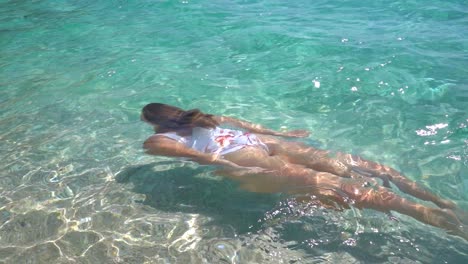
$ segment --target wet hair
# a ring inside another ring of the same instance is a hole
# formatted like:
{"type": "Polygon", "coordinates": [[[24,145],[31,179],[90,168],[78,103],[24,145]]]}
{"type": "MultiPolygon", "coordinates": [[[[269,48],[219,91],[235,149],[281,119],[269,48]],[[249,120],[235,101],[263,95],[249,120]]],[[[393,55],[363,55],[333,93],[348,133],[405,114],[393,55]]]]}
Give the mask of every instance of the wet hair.
{"type": "Polygon", "coordinates": [[[150,103],[143,107],[142,114],[145,120],[153,124],[161,126],[161,128],[165,129],[174,130],[186,128],[198,127],[209,128],[214,128],[220,124],[213,118],[213,115],[203,113],[198,109],[187,110],[187,111],[177,107],[165,104],[159,103],[150,103]]]}

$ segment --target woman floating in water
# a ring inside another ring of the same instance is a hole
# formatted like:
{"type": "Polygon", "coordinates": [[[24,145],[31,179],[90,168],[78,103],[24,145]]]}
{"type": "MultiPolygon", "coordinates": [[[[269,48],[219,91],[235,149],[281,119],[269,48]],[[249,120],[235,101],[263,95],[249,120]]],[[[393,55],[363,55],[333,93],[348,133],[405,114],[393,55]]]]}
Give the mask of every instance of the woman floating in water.
{"type": "Polygon", "coordinates": [[[385,212],[396,211],[413,217],[422,222],[448,230],[451,234],[461,236],[468,240],[468,228],[454,213],[456,207],[453,202],[443,199],[422,188],[392,168],[348,154],[337,153],[334,157],[330,157],[328,151],[317,149],[302,143],[283,140],[277,137],[289,137],[296,138],[307,137],[309,132],[302,130],[283,132],[274,131],[261,126],[229,117],[206,114],[197,109],[186,111],[173,106],[157,103],[150,103],[142,109],[141,119],[153,126],[156,133],[144,141],[144,147],[149,154],[156,155],[188,158],[200,164],[209,164],[223,166],[219,173],[240,182],[242,188],[255,192],[271,193],[280,192],[294,194],[315,195],[325,206],[338,204],[344,207],[349,207],[349,201],[359,208],[370,208],[385,212]],[[433,202],[439,208],[424,206],[401,197],[390,191],[390,181],[402,191],[423,200],[433,202]],[[221,128],[224,124],[240,128],[246,131],[221,128]],[[376,178],[381,179],[384,186],[380,186],[376,178]]]}

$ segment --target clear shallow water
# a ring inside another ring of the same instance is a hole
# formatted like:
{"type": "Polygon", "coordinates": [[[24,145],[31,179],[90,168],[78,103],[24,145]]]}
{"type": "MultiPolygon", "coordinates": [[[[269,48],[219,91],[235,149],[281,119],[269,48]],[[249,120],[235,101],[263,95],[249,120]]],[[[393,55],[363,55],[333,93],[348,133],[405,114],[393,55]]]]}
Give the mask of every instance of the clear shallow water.
{"type": "Polygon", "coordinates": [[[352,152],[398,168],[411,178],[468,209],[468,121],[467,42],[468,8],[465,1],[416,1],[380,1],[199,1],[86,1],[59,3],[55,1],[1,1],[0,6],[0,161],[0,261],[7,263],[113,263],[223,263],[318,263],[322,262],[463,263],[468,259],[468,243],[398,214],[399,222],[390,221],[385,215],[371,210],[336,212],[296,203],[281,195],[258,195],[239,190],[235,183],[219,179],[209,168],[143,155],[140,145],[152,130],[139,121],[139,110],[148,102],[156,101],[244,118],[277,129],[281,127],[310,129],[314,134],[306,142],[328,149],[352,152]]]}

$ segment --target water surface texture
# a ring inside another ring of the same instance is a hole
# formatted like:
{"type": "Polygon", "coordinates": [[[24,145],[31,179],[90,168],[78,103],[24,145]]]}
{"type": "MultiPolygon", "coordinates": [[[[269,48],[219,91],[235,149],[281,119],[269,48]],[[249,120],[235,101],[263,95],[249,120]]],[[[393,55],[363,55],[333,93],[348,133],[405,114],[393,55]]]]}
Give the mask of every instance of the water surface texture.
{"type": "Polygon", "coordinates": [[[164,102],[186,108],[199,108],[207,112],[244,118],[271,128],[308,129],[313,135],[304,142],[332,150],[350,152],[393,166],[420,184],[468,209],[468,6],[465,0],[357,1],[261,1],[245,0],[155,1],[2,1],[0,9],[0,263],[468,263],[468,242],[397,213],[395,222],[377,211],[355,209],[339,212],[298,203],[284,195],[255,194],[240,190],[236,183],[217,177],[212,168],[166,158],[146,156],[141,149],[142,142],[152,133],[151,128],[138,120],[140,109],[148,102],[164,102]]]}

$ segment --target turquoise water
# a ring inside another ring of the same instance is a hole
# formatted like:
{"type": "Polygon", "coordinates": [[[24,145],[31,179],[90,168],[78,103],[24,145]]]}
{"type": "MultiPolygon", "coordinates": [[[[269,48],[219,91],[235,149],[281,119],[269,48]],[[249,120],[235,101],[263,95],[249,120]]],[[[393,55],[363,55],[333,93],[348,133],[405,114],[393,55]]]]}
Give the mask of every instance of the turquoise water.
{"type": "Polygon", "coordinates": [[[139,121],[139,111],[147,102],[164,102],[186,108],[199,108],[207,112],[240,117],[276,129],[283,127],[309,129],[313,134],[306,142],[324,148],[354,153],[395,167],[412,179],[468,209],[468,38],[468,6],[466,1],[249,1],[0,1],[0,263],[191,263],[467,263],[468,243],[403,215],[395,214],[399,221],[390,221],[386,215],[370,210],[337,212],[295,203],[283,195],[260,195],[239,190],[235,183],[219,178],[211,168],[165,158],[146,156],[140,145],[151,133],[151,128],[139,121]]]}

